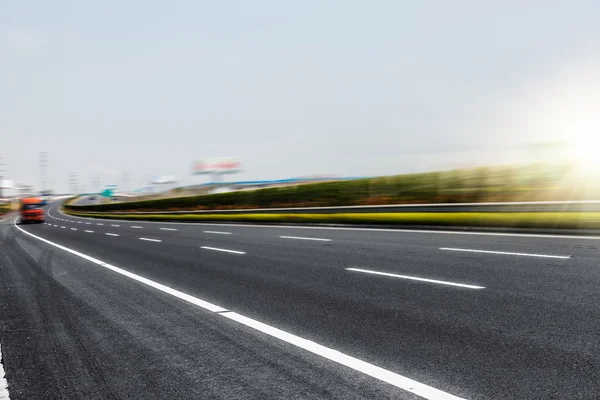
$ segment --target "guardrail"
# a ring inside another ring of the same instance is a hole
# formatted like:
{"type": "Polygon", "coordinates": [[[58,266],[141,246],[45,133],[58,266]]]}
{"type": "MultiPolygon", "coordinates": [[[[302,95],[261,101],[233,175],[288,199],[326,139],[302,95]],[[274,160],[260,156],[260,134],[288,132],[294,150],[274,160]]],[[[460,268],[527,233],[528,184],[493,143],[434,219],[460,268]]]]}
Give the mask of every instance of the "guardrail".
{"type": "MultiPolygon", "coordinates": [[[[107,214],[135,214],[142,215],[165,214],[175,215],[180,214],[273,214],[277,213],[300,214],[354,213],[389,213],[400,212],[404,213],[417,212],[446,212],[450,213],[463,212],[600,212],[600,200],[588,200],[586,201],[550,201],[528,202],[497,202],[475,203],[447,203],[413,204],[374,205],[352,206],[314,207],[282,208],[263,208],[241,209],[215,210],[159,211],[108,211],[107,214]]],[[[70,207],[74,211],[87,212],[84,206],[70,207]]],[[[100,214],[104,212],[93,212],[100,214]]]]}

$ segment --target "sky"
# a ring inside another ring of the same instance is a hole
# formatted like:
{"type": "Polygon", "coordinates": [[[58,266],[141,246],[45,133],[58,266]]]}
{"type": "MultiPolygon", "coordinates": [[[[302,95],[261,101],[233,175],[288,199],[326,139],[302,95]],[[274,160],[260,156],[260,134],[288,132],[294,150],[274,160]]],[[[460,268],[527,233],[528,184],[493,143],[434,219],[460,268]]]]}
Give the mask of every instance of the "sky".
{"type": "Polygon", "coordinates": [[[228,178],[233,180],[285,178],[311,176],[375,176],[523,161],[529,155],[526,145],[600,136],[600,30],[598,1],[382,1],[323,0],[281,1],[124,0],[95,2],[26,0],[0,3],[0,149],[5,177],[40,188],[39,152],[48,153],[48,186],[57,192],[68,191],[68,174],[76,172],[81,191],[92,191],[93,176],[99,176],[102,184],[121,184],[124,173],[129,175],[129,189],[143,186],[156,175],[174,175],[184,184],[207,182],[208,177],[190,176],[194,160],[215,157],[238,157],[243,171],[228,178]]]}

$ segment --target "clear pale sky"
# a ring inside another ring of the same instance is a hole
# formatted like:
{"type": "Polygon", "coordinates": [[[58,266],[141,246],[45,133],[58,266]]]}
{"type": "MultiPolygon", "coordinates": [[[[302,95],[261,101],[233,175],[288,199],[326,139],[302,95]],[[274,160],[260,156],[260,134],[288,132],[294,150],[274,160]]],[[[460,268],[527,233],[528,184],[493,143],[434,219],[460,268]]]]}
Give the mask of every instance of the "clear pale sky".
{"type": "Polygon", "coordinates": [[[205,181],[189,177],[194,159],[234,155],[242,160],[243,172],[232,179],[270,179],[323,174],[371,176],[515,161],[522,156],[522,145],[551,140],[566,140],[591,130],[600,134],[600,1],[352,1],[348,0],[288,1],[185,1],[50,1],[3,1],[0,7],[0,151],[9,178],[39,187],[38,153],[45,150],[49,156],[49,178],[51,189],[66,191],[68,173],[77,171],[80,185],[90,188],[93,174],[100,174],[103,183],[120,183],[119,175],[128,170],[132,188],[144,185],[154,175],[173,174],[186,183],[205,181]]]}

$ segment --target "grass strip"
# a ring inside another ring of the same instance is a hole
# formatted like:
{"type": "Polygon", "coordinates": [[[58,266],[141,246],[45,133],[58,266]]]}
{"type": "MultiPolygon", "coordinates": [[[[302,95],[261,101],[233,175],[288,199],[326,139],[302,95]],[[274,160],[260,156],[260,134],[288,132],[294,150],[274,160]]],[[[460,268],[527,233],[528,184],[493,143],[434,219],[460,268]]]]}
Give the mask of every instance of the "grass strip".
{"type": "Polygon", "coordinates": [[[179,214],[175,215],[163,214],[119,214],[84,212],[73,211],[66,209],[66,214],[85,217],[99,217],[113,219],[157,221],[178,221],[201,222],[205,221],[230,222],[289,223],[320,224],[359,224],[382,225],[448,226],[481,227],[516,228],[571,229],[600,229],[600,212],[493,212],[435,213],[344,213],[318,214],[293,214],[289,213],[275,214],[179,214]]]}

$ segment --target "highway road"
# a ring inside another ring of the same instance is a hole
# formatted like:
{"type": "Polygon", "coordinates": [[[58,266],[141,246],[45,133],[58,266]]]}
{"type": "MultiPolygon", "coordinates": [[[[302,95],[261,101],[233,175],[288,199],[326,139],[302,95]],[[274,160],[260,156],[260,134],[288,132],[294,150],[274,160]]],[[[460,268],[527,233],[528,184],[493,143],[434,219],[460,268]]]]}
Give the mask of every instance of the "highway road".
{"type": "Polygon", "coordinates": [[[0,222],[0,342],[10,399],[77,398],[95,399],[202,398],[243,399],[460,399],[595,399],[600,391],[600,237],[588,237],[462,232],[199,223],[194,224],[104,220],[65,216],[55,203],[48,208],[46,224],[16,226],[14,214],[0,222]]]}

